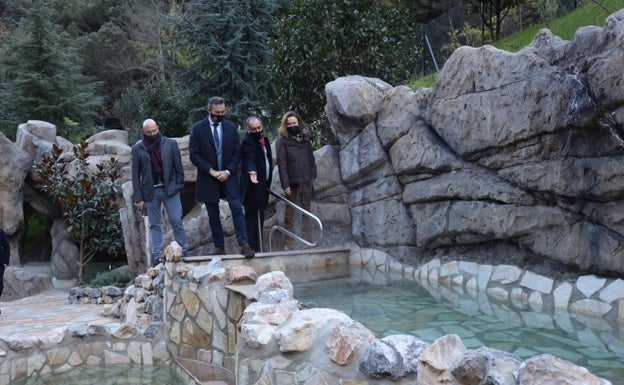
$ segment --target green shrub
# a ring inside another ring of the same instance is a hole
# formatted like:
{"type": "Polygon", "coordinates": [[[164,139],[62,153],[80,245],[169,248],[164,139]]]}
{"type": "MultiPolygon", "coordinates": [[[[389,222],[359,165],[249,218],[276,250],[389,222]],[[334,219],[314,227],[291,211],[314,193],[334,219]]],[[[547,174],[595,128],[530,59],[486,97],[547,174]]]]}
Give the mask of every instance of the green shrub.
{"type": "Polygon", "coordinates": [[[124,267],[109,271],[105,272],[100,272],[96,274],[96,277],[89,281],[85,286],[91,287],[95,287],[112,286],[124,287],[135,278],[133,273],[130,271],[128,266],[124,266],[124,267]]]}

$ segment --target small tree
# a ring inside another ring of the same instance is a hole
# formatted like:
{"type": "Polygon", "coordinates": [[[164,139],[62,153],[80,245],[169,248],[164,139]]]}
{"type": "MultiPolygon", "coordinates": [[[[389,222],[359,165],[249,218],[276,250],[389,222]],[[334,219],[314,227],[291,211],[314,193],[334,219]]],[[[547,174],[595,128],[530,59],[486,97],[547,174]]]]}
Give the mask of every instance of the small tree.
{"type": "Polygon", "coordinates": [[[104,253],[115,256],[119,255],[123,250],[123,235],[118,210],[117,199],[119,191],[119,168],[116,159],[111,158],[107,165],[101,163],[94,166],[90,165],[88,161],[87,143],[83,142],[73,146],[75,162],[68,164],[63,156],[63,150],[58,146],[54,144],[52,152],[44,156],[41,162],[34,167],[42,179],[42,188],[55,202],[60,207],[63,218],[68,227],[68,233],[79,246],[79,283],[83,283],[84,269],[87,263],[93,259],[97,253],[104,253]]]}

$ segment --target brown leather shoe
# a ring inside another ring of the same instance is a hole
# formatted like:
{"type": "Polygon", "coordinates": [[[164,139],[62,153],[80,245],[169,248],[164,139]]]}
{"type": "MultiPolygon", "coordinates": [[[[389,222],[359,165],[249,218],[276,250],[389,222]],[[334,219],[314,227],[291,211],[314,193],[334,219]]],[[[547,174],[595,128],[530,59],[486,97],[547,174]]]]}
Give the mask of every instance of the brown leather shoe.
{"type": "Polygon", "coordinates": [[[211,254],[212,255],[224,255],[226,254],[225,249],[221,248],[215,248],[211,254]]]}
{"type": "Polygon", "coordinates": [[[246,244],[241,245],[241,254],[244,255],[245,258],[253,258],[255,254],[254,250],[251,248],[249,244],[245,243],[246,244]]]}

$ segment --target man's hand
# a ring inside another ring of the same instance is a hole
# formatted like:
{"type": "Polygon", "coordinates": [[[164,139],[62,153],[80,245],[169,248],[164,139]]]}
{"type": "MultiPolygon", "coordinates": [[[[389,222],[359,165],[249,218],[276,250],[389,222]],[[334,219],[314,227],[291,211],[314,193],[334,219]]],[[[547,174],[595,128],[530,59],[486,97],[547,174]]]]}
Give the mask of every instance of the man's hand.
{"type": "Polygon", "coordinates": [[[144,201],[140,201],[135,203],[135,207],[141,212],[143,211],[144,207],[144,201]]]}
{"type": "Polygon", "coordinates": [[[249,172],[250,179],[253,184],[257,184],[258,183],[257,174],[256,172],[249,172]]]}
{"type": "Polygon", "coordinates": [[[223,182],[227,181],[231,175],[232,174],[228,171],[230,170],[217,171],[213,169],[210,169],[209,173],[218,180],[218,181],[223,182]]]}

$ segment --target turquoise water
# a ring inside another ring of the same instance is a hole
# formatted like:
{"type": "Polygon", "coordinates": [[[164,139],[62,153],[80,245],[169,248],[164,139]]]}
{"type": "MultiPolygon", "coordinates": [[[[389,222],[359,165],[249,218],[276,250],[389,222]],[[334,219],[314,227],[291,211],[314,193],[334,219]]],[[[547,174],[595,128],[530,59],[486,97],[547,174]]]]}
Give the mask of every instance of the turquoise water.
{"type": "Polygon", "coordinates": [[[140,366],[104,365],[102,366],[90,366],[82,368],[75,368],[63,373],[59,373],[44,375],[38,378],[25,380],[11,383],[11,385],[87,385],[93,384],[102,385],[138,385],[142,384],[159,385],[181,385],[186,383],[175,375],[176,374],[168,368],[152,366],[140,366]]]}
{"type": "Polygon", "coordinates": [[[543,353],[549,353],[587,368],[590,372],[619,385],[624,375],[624,325],[610,324],[601,319],[563,313],[538,312],[522,307],[514,308],[509,304],[494,302],[482,293],[463,293],[461,288],[456,290],[441,286],[434,288],[421,286],[418,282],[406,281],[393,281],[387,278],[381,279],[381,285],[363,282],[356,278],[345,278],[311,284],[295,283],[294,297],[312,307],[333,308],[344,312],[371,330],[377,338],[393,335],[407,334],[416,336],[429,343],[446,334],[457,334],[469,350],[485,346],[513,353],[522,359],[543,353]]]}

